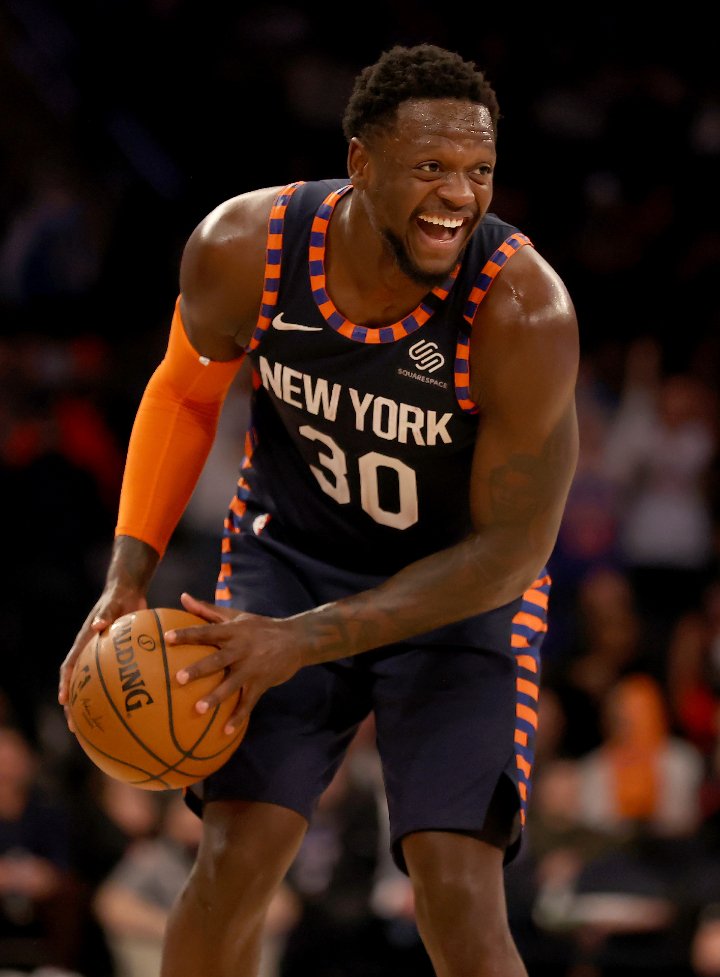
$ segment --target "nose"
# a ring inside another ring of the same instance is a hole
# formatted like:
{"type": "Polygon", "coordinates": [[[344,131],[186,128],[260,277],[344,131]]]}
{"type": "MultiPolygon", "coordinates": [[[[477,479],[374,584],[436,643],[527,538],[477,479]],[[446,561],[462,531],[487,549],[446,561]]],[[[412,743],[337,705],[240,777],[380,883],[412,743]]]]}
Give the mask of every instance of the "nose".
{"type": "Polygon", "coordinates": [[[466,173],[453,171],[447,173],[438,190],[438,196],[449,205],[456,208],[460,208],[466,206],[474,201],[474,194],[471,182],[466,173]]]}

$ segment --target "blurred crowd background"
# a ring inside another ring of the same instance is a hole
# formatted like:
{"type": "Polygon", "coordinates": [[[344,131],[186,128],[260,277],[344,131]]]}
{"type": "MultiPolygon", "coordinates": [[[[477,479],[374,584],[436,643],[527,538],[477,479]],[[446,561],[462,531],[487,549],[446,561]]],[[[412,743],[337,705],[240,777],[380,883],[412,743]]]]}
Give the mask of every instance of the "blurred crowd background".
{"type": "MultiPolygon", "coordinates": [[[[543,7],[460,11],[404,0],[327,10],[264,2],[228,6],[210,0],[3,0],[0,4],[0,482],[4,564],[0,627],[0,973],[72,974],[84,977],[154,977],[165,916],[190,864],[199,824],[174,794],[154,795],[105,779],[83,758],[54,700],[58,666],[100,590],[111,541],[125,449],[139,396],[165,346],[183,242],[202,217],[224,199],[252,188],[345,174],[340,118],[356,72],[393,44],[429,41],[452,48],[486,69],[502,104],[495,211],[527,233],[567,282],[578,309],[583,353],[578,392],[582,454],[555,553],[534,788],[525,849],[507,873],[510,921],[532,977],[720,976],[720,607],[718,431],[720,233],[717,180],[720,170],[720,95],[717,35],[700,16],[667,18],[631,7],[571,15],[543,7]]],[[[268,924],[263,977],[431,977],[417,934],[409,886],[389,861],[382,787],[369,720],[321,805],[268,924]]],[[[223,514],[234,488],[247,418],[248,377],[242,372],[230,393],[213,453],[150,594],[154,606],[178,606],[181,589],[212,598],[223,514]]]]}

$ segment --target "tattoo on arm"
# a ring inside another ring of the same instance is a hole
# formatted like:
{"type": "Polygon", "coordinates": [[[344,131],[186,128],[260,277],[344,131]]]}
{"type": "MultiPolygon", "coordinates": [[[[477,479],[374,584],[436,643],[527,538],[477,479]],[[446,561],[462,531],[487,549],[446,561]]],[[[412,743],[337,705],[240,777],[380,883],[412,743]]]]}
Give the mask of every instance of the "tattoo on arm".
{"type": "Polygon", "coordinates": [[[567,420],[563,418],[546,440],[538,456],[526,454],[514,454],[508,459],[507,463],[494,469],[489,475],[490,499],[493,519],[500,526],[529,525],[535,517],[546,510],[557,496],[557,480],[562,478],[568,467],[569,455],[567,436],[567,420]]]}
{"type": "Polygon", "coordinates": [[[344,613],[342,604],[334,606],[329,613],[320,608],[318,614],[311,613],[303,615],[298,619],[307,648],[313,650],[317,661],[331,660],[353,654],[353,649],[359,646],[367,649],[389,643],[387,624],[392,625],[392,618],[378,609],[372,591],[359,593],[351,598],[352,608],[349,614],[344,613]]]}

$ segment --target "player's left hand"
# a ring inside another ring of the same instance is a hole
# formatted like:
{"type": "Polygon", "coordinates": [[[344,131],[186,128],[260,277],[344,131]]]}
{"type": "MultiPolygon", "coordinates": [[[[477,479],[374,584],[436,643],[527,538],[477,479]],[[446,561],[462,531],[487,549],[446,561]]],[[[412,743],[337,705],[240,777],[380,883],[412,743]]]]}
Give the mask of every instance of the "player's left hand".
{"type": "Polygon", "coordinates": [[[181,600],[184,609],[205,619],[209,624],[167,631],[164,637],[169,645],[194,644],[214,646],[212,653],[179,671],[176,676],[179,684],[186,684],[194,679],[220,671],[225,673],[225,677],[218,687],[197,702],[195,707],[201,715],[231,696],[240,693],[237,706],[225,725],[225,731],[230,735],[248,720],[252,710],[262,694],[269,688],[287,681],[298,671],[302,663],[299,652],[289,630],[283,627],[283,620],[242,612],[217,606],[183,593],[181,600]]]}

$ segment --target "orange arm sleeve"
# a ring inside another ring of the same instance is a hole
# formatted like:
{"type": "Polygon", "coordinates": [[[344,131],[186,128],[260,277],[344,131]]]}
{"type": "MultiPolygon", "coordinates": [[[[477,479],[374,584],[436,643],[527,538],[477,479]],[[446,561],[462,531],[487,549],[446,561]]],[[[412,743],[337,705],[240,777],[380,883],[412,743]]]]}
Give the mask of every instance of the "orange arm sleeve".
{"type": "Polygon", "coordinates": [[[131,433],[125,466],[115,536],[128,535],[147,543],[162,555],[191,497],[213,444],[222,407],[229,388],[241,365],[242,356],[227,362],[210,361],[198,354],[189,341],[181,319],[178,299],[173,317],[166,354],[149,381],[140,403],[131,433]]]}

